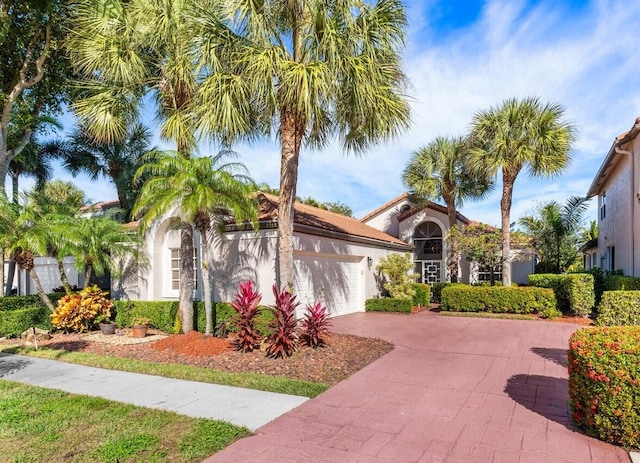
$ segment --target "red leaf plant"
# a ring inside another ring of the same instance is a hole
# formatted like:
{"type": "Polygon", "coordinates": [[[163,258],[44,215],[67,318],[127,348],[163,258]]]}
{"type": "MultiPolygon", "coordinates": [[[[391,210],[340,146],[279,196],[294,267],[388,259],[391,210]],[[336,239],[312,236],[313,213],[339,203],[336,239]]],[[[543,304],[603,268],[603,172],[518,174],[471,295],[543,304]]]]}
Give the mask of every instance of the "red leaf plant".
{"type": "Polygon", "coordinates": [[[273,333],[267,338],[266,354],[270,357],[275,358],[291,356],[297,348],[298,337],[297,330],[297,322],[295,310],[299,303],[294,295],[286,288],[279,291],[274,283],[273,290],[276,302],[275,306],[270,308],[274,316],[274,320],[270,324],[273,333]]]}
{"type": "Polygon", "coordinates": [[[326,307],[319,302],[314,303],[316,304],[307,304],[306,311],[304,318],[301,322],[303,332],[302,334],[302,338],[307,346],[314,348],[326,345],[324,337],[330,333],[329,328],[331,325],[329,318],[329,314],[326,307]]]}
{"type": "Polygon", "coordinates": [[[237,338],[234,343],[234,347],[238,350],[244,352],[252,352],[259,344],[259,334],[255,327],[255,318],[260,312],[259,305],[261,301],[262,297],[258,292],[254,290],[252,281],[248,281],[239,283],[238,292],[235,297],[234,301],[229,304],[236,310],[238,315],[237,324],[239,330],[237,338]]]}

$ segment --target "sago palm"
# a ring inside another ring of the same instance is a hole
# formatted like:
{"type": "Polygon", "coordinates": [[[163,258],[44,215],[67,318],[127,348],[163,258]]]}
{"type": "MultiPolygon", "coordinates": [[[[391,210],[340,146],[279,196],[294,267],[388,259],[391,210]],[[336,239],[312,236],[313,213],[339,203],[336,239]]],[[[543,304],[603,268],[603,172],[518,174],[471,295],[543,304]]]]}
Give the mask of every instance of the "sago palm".
{"type": "Polygon", "coordinates": [[[471,151],[470,161],[477,171],[490,173],[495,176],[501,171],[502,184],[501,209],[502,254],[503,264],[503,284],[507,286],[511,285],[511,248],[510,215],[515,180],[522,170],[526,169],[531,177],[547,177],[560,174],[569,164],[571,146],[574,139],[574,126],[563,120],[564,110],[560,105],[541,102],[538,98],[529,97],[521,100],[515,99],[508,99],[498,106],[476,113],[472,123],[471,140],[473,147],[471,151]]]}
{"type": "MultiPolygon", "coordinates": [[[[133,210],[135,216],[142,214],[140,224],[143,229],[147,229],[150,225],[172,210],[184,223],[194,223],[201,236],[202,250],[201,264],[206,316],[205,335],[210,335],[212,330],[212,298],[209,259],[211,258],[209,250],[210,234],[211,228],[223,224],[226,217],[233,216],[237,221],[256,220],[257,206],[249,196],[252,181],[246,174],[246,168],[241,163],[222,163],[231,153],[227,151],[223,151],[215,156],[186,159],[175,152],[164,153],[148,164],[143,165],[136,174],[136,179],[148,177],[143,185],[133,210]]],[[[183,319],[183,331],[192,330],[192,325],[186,326],[183,319]]],[[[184,270],[182,264],[185,260],[181,260],[180,272],[184,270]]],[[[193,264],[190,260],[188,264],[193,268],[193,264]]]]}
{"type": "Polygon", "coordinates": [[[251,0],[224,0],[220,2],[202,2],[198,14],[200,55],[206,64],[202,70],[203,78],[195,108],[200,133],[227,140],[239,137],[252,138],[274,132],[280,143],[280,195],[278,211],[279,261],[278,287],[293,284],[293,217],[300,153],[303,147],[324,148],[338,136],[345,150],[360,153],[376,143],[397,136],[409,123],[409,106],[402,92],[405,84],[401,57],[407,20],[401,0],[379,0],[374,2],[306,0],[255,2],[251,0]]]}
{"type": "MultiPolygon", "coordinates": [[[[490,179],[485,176],[471,173],[466,163],[469,152],[469,146],[465,137],[437,137],[432,142],[416,151],[405,168],[402,177],[405,186],[418,201],[442,199],[446,205],[449,224],[450,228],[457,226],[457,209],[467,199],[478,199],[486,195],[493,185],[490,179]]],[[[454,239],[450,239],[448,245],[447,269],[452,282],[457,282],[458,272],[458,250],[454,239]]]]}

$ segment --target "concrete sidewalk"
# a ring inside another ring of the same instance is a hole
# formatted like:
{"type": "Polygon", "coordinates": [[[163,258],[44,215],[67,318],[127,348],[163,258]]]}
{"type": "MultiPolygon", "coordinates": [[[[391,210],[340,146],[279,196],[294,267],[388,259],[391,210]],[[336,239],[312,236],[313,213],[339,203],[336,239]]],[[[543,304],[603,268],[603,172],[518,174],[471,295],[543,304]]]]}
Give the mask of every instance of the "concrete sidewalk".
{"type": "Polygon", "coordinates": [[[63,390],[71,393],[102,397],[106,399],[152,408],[166,410],[193,417],[224,420],[240,426],[245,426],[253,431],[289,411],[308,400],[303,397],[225,386],[89,367],[50,360],[0,353],[0,378],[38,386],[63,390]]]}

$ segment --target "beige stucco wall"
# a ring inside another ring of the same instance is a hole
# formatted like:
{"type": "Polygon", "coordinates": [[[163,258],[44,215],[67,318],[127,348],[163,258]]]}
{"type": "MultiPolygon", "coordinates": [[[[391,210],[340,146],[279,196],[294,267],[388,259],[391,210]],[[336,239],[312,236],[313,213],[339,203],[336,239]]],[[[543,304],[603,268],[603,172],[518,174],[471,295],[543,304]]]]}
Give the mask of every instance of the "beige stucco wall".
{"type": "Polygon", "coordinates": [[[393,206],[380,212],[363,223],[375,228],[395,237],[399,237],[399,224],[397,217],[405,206],[413,207],[415,204],[407,199],[403,199],[393,206]]]}

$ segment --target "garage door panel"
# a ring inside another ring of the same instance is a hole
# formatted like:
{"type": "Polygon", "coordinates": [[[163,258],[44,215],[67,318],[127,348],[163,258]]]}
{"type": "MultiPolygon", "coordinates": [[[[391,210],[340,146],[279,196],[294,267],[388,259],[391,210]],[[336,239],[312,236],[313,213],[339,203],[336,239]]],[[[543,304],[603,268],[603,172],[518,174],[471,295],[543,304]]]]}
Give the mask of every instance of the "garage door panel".
{"type": "Polygon", "coordinates": [[[294,266],[296,275],[294,289],[301,303],[298,315],[302,315],[307,304],[312,304],[318,300],[325,304],[331,316],[357,312],[362,310],[360,298],[361,288],[361,263],[352,257],[339,256],[333,257],[308,255],[294,257],[294,266]]]}

